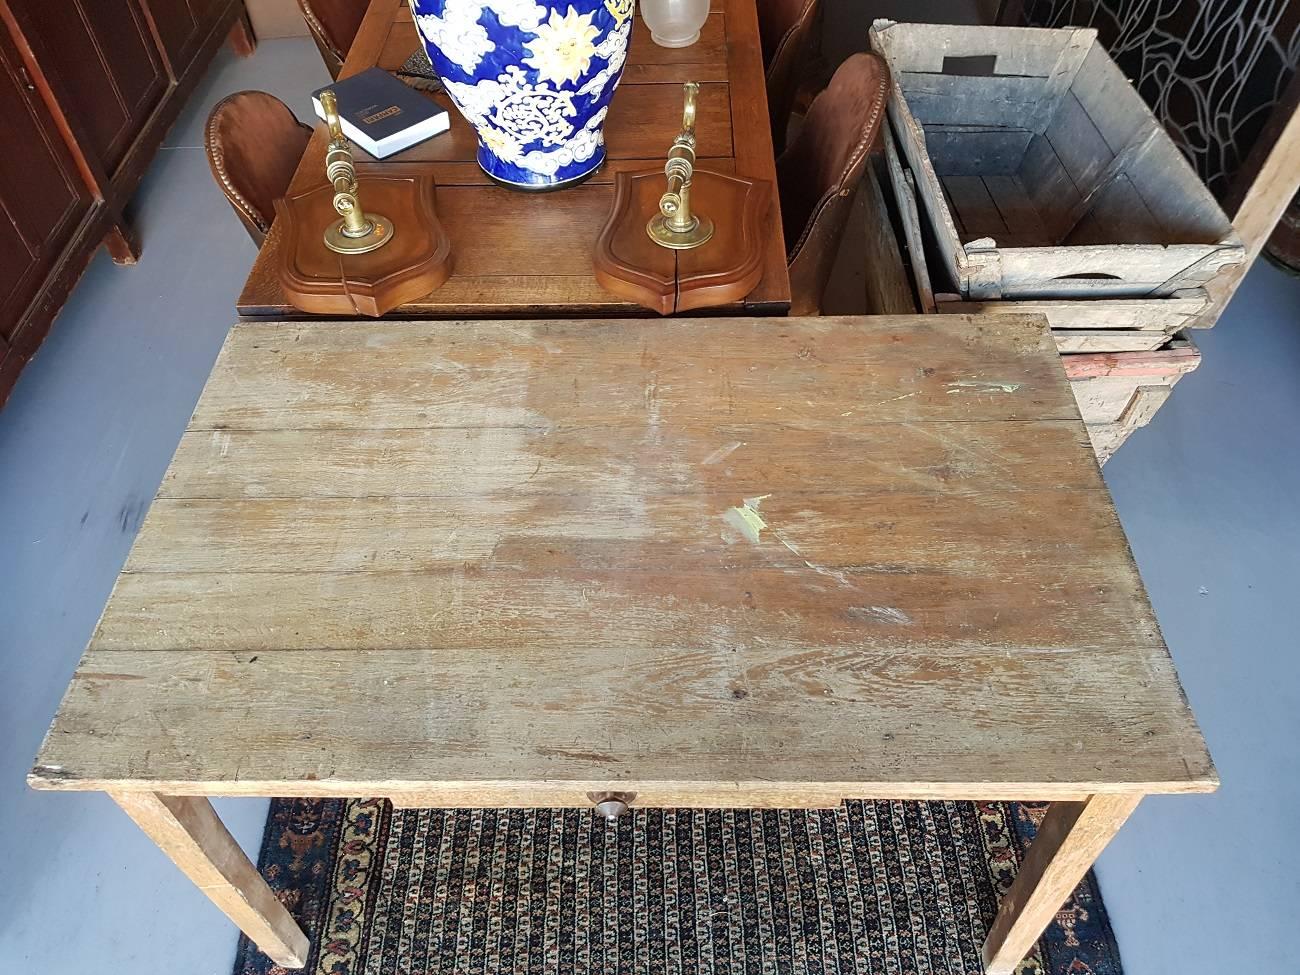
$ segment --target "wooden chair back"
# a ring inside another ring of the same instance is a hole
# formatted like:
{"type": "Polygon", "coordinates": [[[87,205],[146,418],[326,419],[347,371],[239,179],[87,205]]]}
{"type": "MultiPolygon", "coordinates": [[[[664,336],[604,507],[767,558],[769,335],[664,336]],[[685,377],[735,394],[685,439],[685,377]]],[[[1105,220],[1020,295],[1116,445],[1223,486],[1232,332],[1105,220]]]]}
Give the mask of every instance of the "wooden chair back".
{"type": "Polygon", "coordinates": [[[758,7],[760,36],[766,72],[766,87],[774,148],[778,154],[784,149],[789,118],[813,48],[814,32],[818,19],[820,0],[759,0],[758,7]]]}
{"type": "Polygon", "coordinates": [[[870,149],[878,137],[889,86],[889,71],[882,59],[873,54],[856,53],[838,67],[828,87],[814,98],[796,139],[777,160],[777,174],[792,294],[791,315],[819,314],[821,298],[834,261],[857,186],[862,177],[870,149]]]}
{"type": "Polygon", "coordinates": [[[302,124],[283,102],[268,93],[257,91],[241,91],[226,97],[213,108],[206,127],[205,147],[214,177],[253,240],[260,247],[275,217],[274,201],[286,193],[313,131],[312,127],[302,124]]]}
{"type": "Polygon", "coordinates": [[[368,7],[368,0],[298,0],[298,5],[332,78],[337,78],[368,7]]]}

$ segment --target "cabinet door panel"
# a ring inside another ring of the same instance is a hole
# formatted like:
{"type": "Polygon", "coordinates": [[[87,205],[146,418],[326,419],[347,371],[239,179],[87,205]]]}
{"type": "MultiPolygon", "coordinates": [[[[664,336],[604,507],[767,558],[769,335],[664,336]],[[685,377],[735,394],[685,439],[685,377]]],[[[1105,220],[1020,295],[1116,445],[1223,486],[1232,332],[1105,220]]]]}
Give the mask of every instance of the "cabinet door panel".
{"type": "Polygon", "coordinates": [[[35,294],[46,271],[53,266],[78,223],[91,205],[91,195],[80,180],[73,160],[46,109],[22,72],[20,58],[6,36],[0,31],[0,120],[9,148],[21,147],[21,151],[0,152],[0,333],[10,337],[18,317],[35,294]]]}
{"type": "Polygon", "coordinates": [[[183,73],[197,52],[199,44],[208,36],[214,24],[229,7],[231,0],[143,0],[156,25],[160,39],[175,72],[183,73]]]}
{"type": "Polygon", "coordinates": [[[138,0],[27,0],[15,6],[22,11],[24,26],[42,47],[39,56],[69,113],[81,123],[90,149],[100,158],[108,172],[112,173],[160,99],[168,83],[138,0]]]}
{"type": "Polygon", "coordinates": [[[8,347],[2,338],[0,340],[0,406],[2,406],[10,393],[26,360],[14,350],[8,347]]]}
{"type": "Polygon", "coordinates": [[[37,255],[32,253],[20,235],[7,212],[0,221],[0,306],[6,311],[0,322],[0,336],[8,337],[12,335],[25,302],[21,299],[30,296],[31,289],[24,287],[25,282],[32,277],[36,269],[37,255]]]}
{"type": "Polygon", "coordinates": [[[175,72],[182,73],[191,60],[201,38],[200,20],[186,0],[146,0],[148,9],[152,16],[164,49],[175,72]]]}

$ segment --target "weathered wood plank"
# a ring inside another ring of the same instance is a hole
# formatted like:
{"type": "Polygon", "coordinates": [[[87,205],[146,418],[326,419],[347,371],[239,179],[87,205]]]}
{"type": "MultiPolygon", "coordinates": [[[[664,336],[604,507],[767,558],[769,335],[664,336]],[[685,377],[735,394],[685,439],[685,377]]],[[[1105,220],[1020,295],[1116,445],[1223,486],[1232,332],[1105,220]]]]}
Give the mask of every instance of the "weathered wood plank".
{"type": "Polygon", "coordinates": [[[1143,135],[1155,120],[1150,110],[1136,92],[1132,83],[1100,44],[1095,44],[1085,55],[1083,64],[1070,89],[1074,99],[1087,114],[1099,131],[1112,153],[1117,153],[1143,135]]]}
{"type": "MultiPolygon", "coordinates": [[[[1095,510],[1074,530],[1060,528],[1060,507],[1093,500],[1059,489],[936,496],[899,490],[881,493],[774,492],[751,506],[769,527],[759,544],[738,545],[731,529],[732,508],[745,502],[738,490],[707,495],[575,492],[507,497],[473,484],[459,497],[431,499],[419,497],[156,501],[124,571],[134,574],[277,572],[444,571],[474,567],[488,577],[530,575],[523,567],[536,563],[563,574],[625,565],[630,573],[660,573],[684,559],[716,571],[779,569],[793,576],[806,575],[807,564],[844,571],[836,583],[847,590],[859,572],[871,589],[882,584],[871,577],[885,566],[888,574],[925,574],[938,599],[946,571],[960,579],[991,572],[1034,580],[1055,566],[1091,566],[1136,589],[1120,559],[1108,559],[1096,540],[1116,528],[1112,513],[1095,510]],[[1021,514],[1010,529],[1005,526],[1005,510],[1014,507],[1021,514]]],[[[817,572],[803,580],[821,586],[834,576],[817,572]]],[[[972,466],[994,460],[971,451],[972,466]]],[[[195,585],[225,586],[225,582],[195,579],[195,585]]]]}
{"type": "Polygon", "coordinates": [[[917,200],[916,183],[911,174],[903,169],[892,135],[886,128],[882,132],[886,164],[891,183],[895,188],[895,199],[903,229],[909,260],[914,272],[919,309],[923,313],[934,312],[935,301],[928,271],[917,200]]]}
{"type": "Polygon", "coordinates": [[[1070,216],[1081,197],[1080,191],[1068,173],[1046,135],[1034,135],[1030,142],[1018,173],[1052,243],[1058,243],[1071,228],[1070,216]]]}
{"type": "Polygon", "coordinates": [[[1095,37],[1095,31],[1086,29],[1071,31],[1037,28],[1022,29],[1016,33],[1016,44],[990,43],[990,33],[971,30],[963,26],[916,23],[907,23],[902,30],[892,30],[894,22],[878,18],[871,29],[879,36],[882,46],[887,45],[892,56],[913,66],[913,70],[937,73],[943,71],[947,59],[978,58],[991,60],[991,75],[1034,76],[1045,79],[1051,75],[1074,33],[1095,37]]]}
{"type": "Polygon", "coordinates": [[[865,267],[867,311],[872,314],[911,314],[917,311],[916,302],[906,273],[883,187],[873,163],[869,158],[857,203],[865,213],[865,242],[863,261],[865,267]]]}
{"type": "Polygon", "coordinates": [[[1011,128],[1033,117],[1041,105],[1046,87],[1046,79],[1033,77],[999,76],[974,79],[968,77],[903,71],[899,75],[899,84],[913,112],[928,125],[987,125],[1011,128]],[[972,91],[978,91],[978,97],[971,97],[972,91]]]}
{"type": "Polygon", "coordinates": [[[1045,132],[1045,136],[1074,184],[1085,197],[1099,184],[1115,154],[1101,134],[1089,113],[1081,106],[1073,93],[1068,91],[1063,94],[1055,113],[1045,132]]]}
{"type": "MultiPolygon", "coordinates": [[[[1174,385],[1180,377],[1174,376],[1165,383],[1150,384],[1129,379],[1121,395],[1126,394],[1118,411],[1107,409],[1104,420],[1087,423],[1088,435],[1100,463],[1104,464],[1134,432],[1147,424],[1168,398],[1174,385]]],[[[1100,384],[1120,383],[1118,379],[1099,379],[1077,384],[1085,388],[1100,384]]],[[[1081,410],[1086,409],[1091,412],[1092,396],[1079,395],[1081,410]]],[[[1108,396],[1102,399],[1112,400],[1118,397],[1108,396]]]]}
{"type": "Polygon", "coordinates": [[[1104,355],[1073,356],[1063,362],[1066,374],[1071,380],[1115,376],[1139,377],[1152,381],[1165,380],[1195,370],[1200,364],[1200,354],[1195,345],[1185,338],[1180,337],[1172,340],[1169,347],[1151,352],[1104,355]]]}
{"type": "MultiPolygon", "coordinates": [[[[648,439],[631,425],[591,428],[398,429],[357,432],[346,430],[223,430],[186,433],[157,495],[161,499],[355,498],[381,496],[453,499],[465,495],[465,469],[473,467],[476,487],[520,501],[545,496],[621,496],[632,490],[641,497],[730,492],[748,496],[807,491],[807,470],[815,466],[837,490],[877,495],[922,490],[944,495],[1031,490],[1054,486],[1078,490],[1095,485],[1088,460],[1069,450],[1079,435],[1073,420],[1042,421],[1029,442],[1017,426],[984,420],[938,425],[922,436],[907,422],[872,423],[870,404],[863,411],[866,422],[830,433],[806,430],[794,443],[786,426],[724,423],[658,435],[658,447],[672,454],[652,470],[639,470],[648,439]],[[1009,483],[1005,473],[1007,465],[1022,465],[1026,474],[1009,483]],[[592,482],[589,465],[599,462],[609,477],[592,482]],[[619,472],[638,470],[635,485],[619,472]],[[383,483],[376,483],[375,471],[384,470],[383,483]]],[[[954,395],[1004,395],[997,386],[989,392],[956,385],[954,395]]]]}
{"type": "Polygon", "coordinates": [[[983,315],[992,314],[1043,314],[1054,329],[1089,329],[1147,330],[1169,334],[1190,326],[1208,307],[1208,295],[1202,289],[1192,289],[1187,292],[1167,298],[1139,299],[1107,299],[1101,298],[1086,300],[1051,299],[993,302],[946,301],[938,304],[938,312],[983,315]]]}
{"type": "Polygon", "coordinates": [[[925,125],[926,146],[937,173],[941,176],[963,176],[999,173],[1011,174],[1017,171],[1021,164],[1033,133],[1026,129],[971,125],[936,125],[925,125]]]}
{"type": "MultiPolygon", "coordinates": [[[[898,150],[912,172],[925,216],[930,222],[938,249],[959,283],[968,275],[970,266],[951,212],[943,197],[943,192],[932,161],[925,149],[925,135],[921,125],[911,111],[897,79],[891,78],[891,89],[887,107],[889,126],[882,126],[882,138],[887,135],[896,141],[898,150]]],[[[871,37],[872,48],[888,55],[887,42],[876,27],[872,28],[871,37]]],[[[900,198],[904,188],[896,182],[893,187],[895,199],[900,198]]]]}
{"type": "Polygon", "coordinates": [[[1006,241],[1010,231],[981,177],[975,176],[946,176],[941,179],[946,198],[951,201],[956,214],[967,235],[972,238],[994,238],[1000,245],[1006,241]]]}
{"type": "Polygon", "coordinates": [[[1054,331],[1053,336],[1059,351],[1065,354],[1088,353],[1125,352],[1135,351],[1142,352],[1156,350],[1168,340],[1167,333],[1160,331],[1133,329],[1073,329],[1054,331]]]}
{"type": "Polygon", "coordinates": [[[998,248],[997,253],[1001,261],[1003,293],[1006,297],[1065,297],[1089,295],[1109,297],[1157,295],[1192,286],[1178,277],[1181,273],[1204,261],[1214,262],[1216,267],[1234,263],[1240,259],[1240,248],[1228,245],[1115,243],[1111,244],[1084,244],[1046,248],[998,248]]]}
{"type": "Polygon", "coordinates": [[[337,795],[459,792],[494,786],[503,805],[531,805],[534,790],[567,785],[576,793],[618,787],[647,794],[658,789],[750,806],[779,790],[867,797],[942,795],[977,797],[1079,795],[1081,791],[1205,791],[1215,780],[1184,705],[1163,691],[1174,672],[1163,647],[1065,652],[1008,645],[993,654],[987,648],[785,647],[780,642],[732,643],[720,627],[716,640],[723,649],[586,645],[569,651],[418,650],[402,652],[92,652],[71,684],[57,728],[32,775],[43,788],[149,785],[215,794],[337,795]]]}
{"type": "Polygon", "coordinates": [[[1054,241],[1044,225],[1026,189],[1018,177],[1013,175],[988,174],[983,177],[985,188],[1007,229],[1004,236],[1000,241],[1004,246],[1048,246],[1054,241]]]}
{"type": "Polygon", "coordinates": [[[1143,617],[1140,585],[1112,561],[1093,566],[1067,555],[1059,572],[1022,566],[999,554],[983,575],[958,565],[960,553],[941,569],[927,572],[922,555],[910,561],[835,566],[785,551],[780,540],[767,540],[759,556],[740,555],[731,564],[715,548],[686,546],[682,561],[698,558],[699,569],[624,569],[637,543],[599,547],[594,541],[575,559],[559,543],[551,547],[504,539],[498,561],[437,570],[269,573],[129,573],[122,576],[93,640],[97,652],[168,651],[200,652],[215,645],[255,650],[409,650],[430,647],[451,652],[497,647],[508,653],[608,653],[622,646],[678,646],[712,654],[729,641],[745,647],[771,640],[786,647],[815,648],[822,640],[866,650],[884,639],[897,647],[956,646],[969,639],[1004,646],[1039,645],[1060,650],[1154,644],[1160,637],[1150,617],[1143,617]],[[533,566],[523,572],[506,560],[512,557],[533,566]]]}
{"type": "Polygon", "coordinates": [[[729,422],[776,423],[796,428],[829,423],[848,430],[865,422],[936,420],[1069,419],[1076,415],[1070,393],[1058,383],[1056,361],[1033,353],[1054,348],[1033,320],[972,318],[963,322],[945,317],[894,330],[851,318],[826,317],[794,327],[753,319],[676,321],[663,325],[592,322],[447,323],[378,323],[246,324],[234,328],[192,419],[190,431],[225,429],[387,429],[407,427],[537,427],[621,423],[632,426],[670,428],[730,418],[729,422]],[[1015,386],[1010,394],[993,394],[1005,384],[1015,386]]]}
{"type": "Polygon", "coordinates": [[[1300,152],[1300,107],[1295,105],[1300,98],[1300,72],[1292,78],[1286,100],[1294,107],[1276,134],[1276,140],[1264,156],[1260,146],[1255,147],[1242,173],[1251,175],[1250,187],[1244,191],[1232,220],[1234,234],[1243,242],[1243,261],[1237,266],[1229,269],[1213,280],[1208,287],[1215,305],[1197,327],[1211,327],[1235,292],[1291,201],[1300,190],[1300,168],[1294,164],[1300,152]]]}

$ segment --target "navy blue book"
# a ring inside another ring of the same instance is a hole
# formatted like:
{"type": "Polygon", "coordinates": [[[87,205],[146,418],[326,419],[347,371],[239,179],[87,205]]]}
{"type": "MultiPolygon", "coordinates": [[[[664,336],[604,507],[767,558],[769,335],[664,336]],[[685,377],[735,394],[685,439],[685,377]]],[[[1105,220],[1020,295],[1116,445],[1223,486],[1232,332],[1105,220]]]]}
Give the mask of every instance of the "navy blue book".
{"type": "Polygon", "coordinates": [[[333,89],[337,100],[343,131],[351,141],[376,158],[384,158],[447,130],[451,122],[446,110],[381,69],[372,67],[356,75],[313,92],[313,106],[318,117],[325,119],[319,96],[322,91],[333,89]]]}

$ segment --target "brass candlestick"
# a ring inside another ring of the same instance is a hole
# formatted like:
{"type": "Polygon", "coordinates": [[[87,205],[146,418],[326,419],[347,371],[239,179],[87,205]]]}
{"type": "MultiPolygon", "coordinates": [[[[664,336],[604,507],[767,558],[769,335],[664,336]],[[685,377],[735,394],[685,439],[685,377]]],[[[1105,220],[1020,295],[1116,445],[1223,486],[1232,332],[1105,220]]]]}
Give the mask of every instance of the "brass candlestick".
{"type": "Polygon", "coordinates": [[[692,212],[690,195],[695,157],[695,130],[696,100],[700,86],[695,81],[684,84],[685,101],[682,128],[672,144],[665,167],[669,187],[660,200],[660,213],[651,219],[646,226],[647,234],[659,245],[672,249],[691,249],[701,246],[714,235],[714,223],[706,216],[692,212]]]}
{"type": "Polygon", "coordinates": [[[359,200],[357,179],[349,143],[342,130],[338,113],[336,96],[331,89],[321,92],[320,99],[330,134],[326,157],[326,174],[334,189],[333,204],[341,219],[331,223],[324,233],[324,244],[331,250],[341,254],[361,254],[376,250],[389,242],[393,236],[394,229],[390,220],[378,214],[366,214],[359,200]]]}

